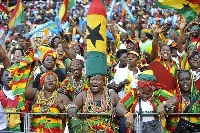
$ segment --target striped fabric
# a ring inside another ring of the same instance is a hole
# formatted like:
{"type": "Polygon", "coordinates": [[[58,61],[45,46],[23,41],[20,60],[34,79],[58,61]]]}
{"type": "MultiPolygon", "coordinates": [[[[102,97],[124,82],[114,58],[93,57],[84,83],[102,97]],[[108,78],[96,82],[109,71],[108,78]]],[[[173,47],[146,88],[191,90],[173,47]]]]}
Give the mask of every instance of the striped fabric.
{"type": "MultiPolygon", "coordinates": [[[[45,112],[48,113],[53,113],[51,114],[44,115],[38,114],[34,114],[32,118],[31,125],[31,130],[32,132],[49,133],[62,133],[64,129],[63,126],[64,128],[62,121],[62,116],[55,113],[60,113],[60,112],[55,103],[49,108],[49,112],[45,112]]],[[[41,113],[40,109],[41,109],[40,105],[38,104],[34,104],[32,108],[32,112],[35,113],[41,113]]]]}

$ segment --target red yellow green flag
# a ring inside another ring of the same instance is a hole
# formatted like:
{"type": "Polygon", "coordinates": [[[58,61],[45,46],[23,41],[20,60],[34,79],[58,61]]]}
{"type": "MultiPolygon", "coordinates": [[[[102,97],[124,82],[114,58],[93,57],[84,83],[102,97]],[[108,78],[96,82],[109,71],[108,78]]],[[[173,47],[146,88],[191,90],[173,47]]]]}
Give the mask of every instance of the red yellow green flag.
{"type": "Polygon", "coordinates": [[[17,109],[22,110],[24,109],[25,101],[25,89],[28,84],[32,78],[31,73],[31,69],[33,65],[34,61],[34,54],[32,48],[30,51],[29,49],[25,56],[21,61],[21,62],[7,69],[11,74],[13,74],[12,80],[10,81],[9,86],[12,90],[14,96],[19,95],[19,102],[17,108],[17,109]]]}
{"type": "Polygon", "coordinates": [[[199,15],[200,11],[200,4],[199,4],[193,1],[196,1],[194,0],[157,0],[159,1],[155,4],[157,5],[161,8],[170,9],[174,9],[176,10],[185,17],[185,19],[189,20],[191,21],[195,19],[198,13],[199,15]]]}
{"type": "Polygon", "coordinates": [[[68,5],[69,0],[64,0],[60,7],[59,12],[59,17],[61,21],[66,21],[67,17],[67,13],[68,5]]]}
{"type": "Polygon", "coordinates": [[[107,69],[106,50],[106,22],[107,24],[106,17],[106,11],[104,6],[101,0],[93,0],[89,8],[87,16],[87,32],[86,30],[87,38],[87,50],[86,75],[88,76],[92,76],[96,74],[100,74],[105,75],[107,74],[107,69]]]}
{"type": "Polygon", "coordinates": [[[20,24],[24,18],[24,16],[22,4],[21,0],[17,0],[17,2],[16,6],[13,11],[10,18],[9,25],[8,23],[9,28],[10,28],[14,27],[20,24]]]}

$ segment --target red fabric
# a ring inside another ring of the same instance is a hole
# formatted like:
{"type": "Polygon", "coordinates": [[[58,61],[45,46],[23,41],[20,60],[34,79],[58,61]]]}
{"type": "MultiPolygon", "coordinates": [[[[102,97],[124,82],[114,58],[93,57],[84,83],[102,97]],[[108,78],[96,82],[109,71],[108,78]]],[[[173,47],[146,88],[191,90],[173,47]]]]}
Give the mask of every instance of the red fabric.
{"type": "Polygon", "coordinates": [[[93,0],[89,8],[87,16],[88,15],[103,15],[106,19],[107,17],[106,18],[107,14],[106,16],[106,10],[104,6],[101,1],[102,0],[93,0]]]}
{"type": "Polygon", "coordinates": [[[200,6],[200,0],[186,0],[193,4],[199,4],[200,6]]]}
{"type": "Polygon", "coordinates": [[[160,89],[158,88],[166,89],[166,86],[162,84],[153,82],[154,81],[147,81],[139,80],[138,83],[138,87],[141,88],[148,88],[152,86],[156,88],[154,89],[160,89]]]}
{"type": "Polygon", "coordinates": [[[0,10],[6,13],[7,14],[11,13],[3,6],[1,2],[0,3],[0,10]]]}
{"type": "Polygon", "coordinates": [[[17,108],[18,102],[19,104],[19,100],[18,95],[17,97],[16,95],[14,100],[7,99],[7,98],[4,94],[3,90],[0,90],[0,99],[1,103],[4,108],[6,107],[17,108]]]}
{"type": "Polygon", "coordinates": [[[41,75],[40,80],[40,85],[43,86],[44,85],[44,81],[46,77],[50,74],[51,74],[56,77],[57,81],[57,87],[59,87],[59,83],[57,75],[52,71],[48,71],[50,72],[47,72],[41,75]]]}
{"type": "Polygon", "coordinates": [[[176,78],[174,78],[170,72],[166,69],[165,68],[160,62],[152,62],[148,67],[148,69],[153,71],[155,76],[156,76],[157,83],[164,84],[162,85],[166,86],[166,90],[168,91],[171,90],[175,90],[176,88],[176,83],[177,85],[176,78]]]}
{"type": "Polygon", "coordinates": [[[200,80],[199,78],[196,82],[195,80],[195,85],[198,91],[199,90],[200,92],[200,80]]]}

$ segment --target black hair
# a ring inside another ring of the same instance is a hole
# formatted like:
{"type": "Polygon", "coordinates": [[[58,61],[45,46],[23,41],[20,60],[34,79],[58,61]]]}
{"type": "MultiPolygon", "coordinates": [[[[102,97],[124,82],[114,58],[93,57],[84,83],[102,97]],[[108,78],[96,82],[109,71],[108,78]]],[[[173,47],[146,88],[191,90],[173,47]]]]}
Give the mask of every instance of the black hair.
{"type": "Polygon", "coordinates": [[[191,77],[191,74],[189,70],[181,69],[179,70],[178,71],[177,78],[179,78],[179,75],[182,73],[188,73],[191,77]]]}
{"type": "Polygon", "coordinates": [[[58,36],[54,36],[56,37],[53,37],[50,44],[51,48],[55,49],[57,46],[54,45],[54,41],[56,38],[60,39],[60,37],[58,36]]]}
{"type": "Polygon", "coordinates": [[[119,58],[123,55],[121,54],[127,53],[127,50],[125,49],[121,49],[119,50],[118,50],[116,54],[116,58],[120,59],[119,58]]]}
{"type": "Polygon", "coordinates": [[[193,58],[197,55],[200,56],[200,55],[197,51],[193,51],[189,54],[188,58],[189,56],[189,59],[193,58]]]}
{"type": "Polygon", "coordinates": [[[24,52],[22,48],[14,48],[14,51],[13,49],[12,54],[14,54],[16,50],[20,50],[22,52],[22,56],[24,56],[24,52]]]}
{"type": "Polygon", "coordinates": [[[84,56],[84,50],[81,46],[77,45],[75,45],[73,46],[78,46],[80,49],[81,56],[84,56]]]}
{"type": "Polygon", "coordinates": [[[164,45],[160,48],[160,52],[164,46],[168,46],[170,49],[171,54],[173,52],[173,48],[168,45],[164,45]]]}

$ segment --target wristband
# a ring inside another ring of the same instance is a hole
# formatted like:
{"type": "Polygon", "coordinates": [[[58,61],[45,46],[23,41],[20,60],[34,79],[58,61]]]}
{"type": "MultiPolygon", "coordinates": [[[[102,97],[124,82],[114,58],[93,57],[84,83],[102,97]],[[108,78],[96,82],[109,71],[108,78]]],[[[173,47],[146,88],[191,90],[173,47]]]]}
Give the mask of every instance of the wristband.
{"type": "Polygon", "coordinates": [[[125,119],[126,117],[126,120],[129,116],[133,116],[133,114],[131,112],[127,112],[124,116],[125,119]]]}

